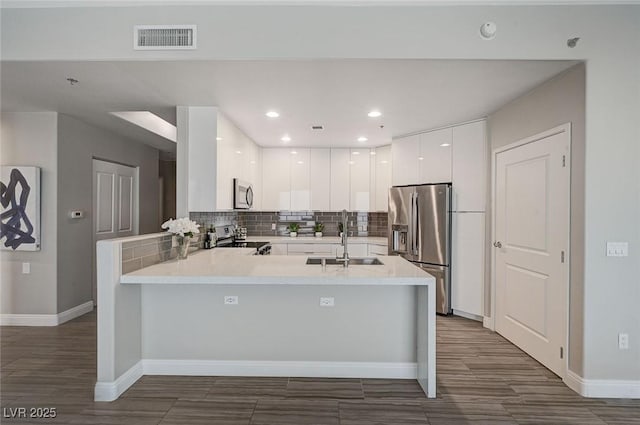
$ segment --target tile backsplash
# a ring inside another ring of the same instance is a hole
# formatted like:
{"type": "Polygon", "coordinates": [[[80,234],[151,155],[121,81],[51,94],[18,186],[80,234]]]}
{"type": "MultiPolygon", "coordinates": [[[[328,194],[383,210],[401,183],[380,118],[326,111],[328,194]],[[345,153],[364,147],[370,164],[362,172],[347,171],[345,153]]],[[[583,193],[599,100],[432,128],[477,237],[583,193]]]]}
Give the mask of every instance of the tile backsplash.
{"type": "MultiPolygon", "coordinates": [[[[170,234],[163,234],[156,237],[126,242],[122,242],[122,273],[126,274],[145,267],[163,262],[177,257],[177,250],[172,245],[173,236],[170,234]]],[[[200,245],[200,237],[194,237],[190,244],[190,252],[199,249],[200,245]]]]}
{"type": "MultiPolygon", "coordinates": [[[[190,218],[206,228],[213,226],[229,224],[236,224],[242,227],[246,227],[249,236],[286,236],[289,232],[286,227],[291,223],[296,223],[300,224],[299,236],[314,236],[313,226],[318,222],[325,224],[323,233],[328,236],[338,236],[338,223],[342,221],[342,212],[294,211],[266,212],[240,211],[226,211],[224,212],[190,212],[190,218]],[[275,230],[271,229],[275,223],[275,230]]],[[[387,236],[387,213],[381,212],[348,212],[348,231],[351,236],[387,236]]]]}

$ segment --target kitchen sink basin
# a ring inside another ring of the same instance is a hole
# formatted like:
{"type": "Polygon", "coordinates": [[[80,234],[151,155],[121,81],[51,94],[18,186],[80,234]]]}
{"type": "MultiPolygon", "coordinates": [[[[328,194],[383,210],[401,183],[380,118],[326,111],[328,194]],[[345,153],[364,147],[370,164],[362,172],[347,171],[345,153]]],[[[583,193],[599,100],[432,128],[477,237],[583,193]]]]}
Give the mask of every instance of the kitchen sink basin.
{"type": "MultiPolygon", "coordinates": [[[[367,258],[351,258],[349,261],[349,265],[384,265],[378,258],[372,257],[367,258]]],[[[320,265],[322,262],[322,257],[308,257],[306,263],[308,265],[320,265]]],[[[326,257],[325,259],[327,265],[342,265],[343,263],[335,258],[331,257],[326,257]]]]}

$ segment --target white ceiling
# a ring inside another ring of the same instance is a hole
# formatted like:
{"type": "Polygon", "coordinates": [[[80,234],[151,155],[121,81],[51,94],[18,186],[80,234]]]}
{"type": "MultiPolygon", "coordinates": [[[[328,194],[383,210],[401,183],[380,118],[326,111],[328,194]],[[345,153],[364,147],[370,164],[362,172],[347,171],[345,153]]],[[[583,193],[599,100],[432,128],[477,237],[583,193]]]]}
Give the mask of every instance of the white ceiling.
{"type": "Polygon", "coordinates": [[[299,60],[259,61],[206,61],[66,62],[1,62],[2,110],[21,111],[51,110],[75,116],[85,121],[154,146],[166,152],[175,152],[175,143],[109,115],[111,111],[149,110],[175,124],[175,105],[216,106],[261,146],[284,146],[281,137],[286,133],[292,137],[287,146],[363,146],[355,140],[360,136],[368,137],[367,147],[389,143],[392,137],[483,117],[573,65],[574,61],[484,61],[450,60],[299,60]],[[272,108],[281,113],[280,119],[269,119],[263,114],[272,108]],[[376,107],[384,116],[374,119],[367,117],[367,112],[376,107]],[[325,130],[320,133],[309,130],[313,124],[325,125],[325,130]],[[74,77],[79,83],[72,86],[65,80],[74,77]]]}

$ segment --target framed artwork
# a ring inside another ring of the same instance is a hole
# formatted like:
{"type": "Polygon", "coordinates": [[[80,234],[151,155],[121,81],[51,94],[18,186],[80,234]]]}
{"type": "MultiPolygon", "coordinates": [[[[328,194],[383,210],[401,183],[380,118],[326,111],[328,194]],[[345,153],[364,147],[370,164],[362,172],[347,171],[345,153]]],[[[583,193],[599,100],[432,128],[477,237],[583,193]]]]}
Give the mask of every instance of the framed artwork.
{"type": "Polygon", "coordinates": [[[0,166],[0,200],[2,209],[1,216],[0,241],[0,249],[15,251],[40,251],[40,185],[41,171],[39,167],[27,166],[0,166]]]}

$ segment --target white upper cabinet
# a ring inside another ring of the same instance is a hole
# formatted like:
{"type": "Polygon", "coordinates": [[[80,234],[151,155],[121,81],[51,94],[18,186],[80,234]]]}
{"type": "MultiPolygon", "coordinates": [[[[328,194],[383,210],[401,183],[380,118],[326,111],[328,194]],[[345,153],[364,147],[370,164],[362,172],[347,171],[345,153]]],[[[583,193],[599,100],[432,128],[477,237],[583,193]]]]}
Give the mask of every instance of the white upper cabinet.
{"type": "Polygon", "coordinates": [[[309,158],[310,191],[311,201],[310,210],[330,211],[330,203],[331,197],[330,193],[331,179],[331,156],[330,149],[310,149],[309,158]]]}
{"type": "Polygon", "coordinates": [[[370,194],[371,190],[370,181],[370,149],[351,149],[349,162],[350,168],[350,199],[349,210],[354,211],[370,211],[370,194]]]}
{"type": "Polygon", "coordinates": [[[418,167],[418,158],[420,155],[420,139],[419,135],[415,135],[392,140],[392,185],[402,185],[415,184],[419,182],[418,167]]]}
{"type": "Polygon", "coordinates": [[[290,149],[290,186],[291,194],[290,207],[292,211],[307,210],[311,208],[310,168],[310,150],[302,148],[290,149]]]}
{"type": "Polygon", "coordinates": [[[453,211],[485,211],[486,198],[487,160],[485,129],[485,121],[480,121],[453,128],[452,176],[453,190],[453,211]]]}
{"type": "Polygon", "coordinates": [[[452,128],[448,128],[424,133],[419,135],[419,147],[418,168],[419,177],[417,183],[440,183],[451,182],[452,176],[452,128]]]}
{"type": "Polygon", "coordinates": [[[264,148],[262,152],[262,209],[268,211],[290,210],[291,205],[290,198],[290,157],[293,156],[288,149],[270,148],[264,148]]]}
{"type": "Polygon", "coordinates": [[[391,145],[375,148],[376,155],[371,156],[372,167],[375,184],[375,196],[374,194],[375,204],[374,211],[379,211],[388,212],[388,197],[389,189],[392,185],[391,149],[391,145]]]}
{"type": "Polygon", "coordinates": [[[344,148],[339,148],[335,149],[331,149],[330,158],[331,156],[330,195],[330,210],[337,211],[350,208],[350,160],[351,154],[350,149],[344,148]]]}

